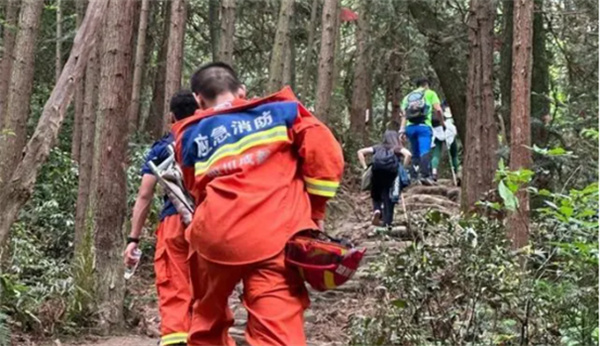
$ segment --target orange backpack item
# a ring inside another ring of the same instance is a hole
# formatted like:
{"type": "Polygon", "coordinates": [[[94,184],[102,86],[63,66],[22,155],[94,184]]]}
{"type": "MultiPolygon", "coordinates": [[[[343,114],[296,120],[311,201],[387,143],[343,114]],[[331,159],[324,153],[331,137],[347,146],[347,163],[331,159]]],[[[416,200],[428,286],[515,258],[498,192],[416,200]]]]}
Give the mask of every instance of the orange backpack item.
{"type": "Polygon", "coordinates": [[[311,287],[318,291],[324,291],[334,289],[343,284],[351,278],[358,268],[365,253],[366,249],[357,249],[347,242],[330,237],[319,231],[305,231],[289,240],[286,247],[286,262],[297,267],[303,279],[310,284],[311,287]]]}

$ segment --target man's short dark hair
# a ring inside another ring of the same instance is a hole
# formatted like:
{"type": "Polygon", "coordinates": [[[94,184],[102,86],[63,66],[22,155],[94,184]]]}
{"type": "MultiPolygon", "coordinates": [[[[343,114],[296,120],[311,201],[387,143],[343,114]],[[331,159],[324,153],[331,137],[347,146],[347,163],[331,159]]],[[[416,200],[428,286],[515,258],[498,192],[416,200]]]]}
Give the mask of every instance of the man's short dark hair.
{"type": "Polygon", "coordinates": [[[414,84],[418,87],[422,87],[429,86],[430,84],[428,78],[424,77],[419,77],[414,80],[414,84]]]}
{"type": "Polygon", "coordinates": [[[173,114],[176,120],[180,120],[185,118],[194,114],[199,107],[198,103],[195,98],[193,94],[190,90],[180,90],[171,97],[170,104],[170,110],[173,114]]]}
{"type": "Polygon", "coordinates": [[[192,75],[190,83],[192,91],[196,94],[208,100],[213,100],[220,94],[224,92],[230,92],[235,93],[241,88],[242,84],[238,79],[237,75],[231,66],[222,62],[212,62],[202,66],[192,75]]]}

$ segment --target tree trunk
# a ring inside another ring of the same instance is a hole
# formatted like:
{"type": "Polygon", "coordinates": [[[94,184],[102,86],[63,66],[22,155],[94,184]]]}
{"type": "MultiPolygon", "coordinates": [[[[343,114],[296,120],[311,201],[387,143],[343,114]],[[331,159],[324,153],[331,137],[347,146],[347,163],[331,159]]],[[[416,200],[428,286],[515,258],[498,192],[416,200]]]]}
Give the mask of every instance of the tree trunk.
{"type": "Polygon", "coordinates": [[[482,197],[493,188],[493,181],[497,165],[496,151],[498,144],[493,91],[493,38],[494,20],[496,8],[494,1],[486,0],[470,0],[469,35],[470,46],[469,50],[467,96],[467,122],[464,164],[462,190],[462,209],[469,212],[482,197]]]}
{"type": "MultiPolygon", "coordinates": [[[[82,132],[82,120],[84,108],[85,85],[83,76],[77,81],[74,99],[74,117],[71,150],[71,159],[79,163],[80,157],[80,151],[82,132]]],[[[79,28],[85,15],[86,1],[76,1],[76,26],[79,28]]]]}
{"type": "Polygon", "coordinates": [[[5,8],[5,20],[3,36],[3,53],[2,60],[0,63],[0,131],[4,128],[6,104],[8,94],[8,90],[14,57],[14,48],[17,29],[19,6],[21,0],[7,0],[5,8]]]}
{"type": "Polygon", "coordinates": [[[187,14],[186,13],[186,0],[172,0],[167,60],[166,78],[165,85],[165,96],[163,110],[163,133],[170,131],[171,122],[171,118],[169,106],[171,97],[181,88],[181,80],[183,57],[183,50],[185,30],[187,14]]]}
{"type": "Polygon", "coordinates": [[[81,145],[79,167],[78,190],[76,209],[74,246],[76,257],[81,251],[84,242],[83,240],[86,233],[86,217],[88,214],[88,209],[91,187],[93,162],[94,160],[94,147],[96,128],[96,116],[99,90],[100,70],[98,43],[97,41],[90,54],[85,75],[87,87],[85,91],[84,108],[81,130],[81,145]]]}
{"type": "Polygon", "coordinates": [[[153,139],[157,139],[161,137],[163,133],[164,123],[164,115],[163,113],[165,101],[165,90],[166,64],[168,44],[170,21],[171,5],[169,1],[164,1],[163,6],[164,7],[163,11],[164,15],[163,28],[160,43],[160,47],[157,58],[157,67],[152,94],[152,104],[150,109],[148,118],[145,125],[145,129],[153,139]]]}
{"type": "Polygon", "coordinates": [[[98,100],[99,117],[103,119],[100,130],[98,153],[102,167],[99,171],[90,206],[93,216],[93,223],[95,251],[96,277],[95,293],[98,304],[98,326],[101,332],[107,333],[122,323],[123,317],[124,284],[121,251],[123,243],[122,229],[126,213],[126,174],[127,152],[128,118],[123,116],[127,110],[129,101],[131,81],[130,61],[131,57],[131,41],[133,25],[134,0],[111,0],[107,12],[107,19],[102,33],[103,37],[100,86],[98,100]]]}
{"type": "Polygon", "coordinates": [[[77,32],[71,52],[58,81],[44,107],[37,126],[27,145],[23,159],[18,164],[10,181],[0,191],[0,198],[3,202],[0,206],[0,248],[4,247],[8,238],[10,228],[17,216],[20,209],[30,197],[35,184],[37,172],[48,157],[50,151],[57,138],[66,111],[74,92],[76,81],[82,76],[89,53],[94,44],[93,40],[99,28],[107,6],[108,0],[91,0],[87,10],[85,19],[77,32]]]}
{"type": "Polygon", "coordinates": [[[62,11],[62,5],[61,0],[56,0],[56,40],[55,45],[56,43],[55,52],[55,81],[59,80],[62,67],[62,22],[63,18],[62,11]]]}
{"type": "Polygon", "coordinates": [[[282,85],[289,85],[293,89],[295,89],[295,62],[296,58],[294,37],[291,33],[288,39],[283,70],[283,76],[282,85]]]}
{"type": "Polygon", "coordinates": [[[280,9],[275,38],[272,50],[269,72],[269,78],[267,90],[269,92],[274,92],[282,88],[283,84],[283,78],[285,61],[288,54],[290,35],[290,25],[293,14],[294,0],[282,0],[280,4],[280,9]]]}
{"type": "Polygon", "coordinates": [[[307,44],[303,74],[302,86],[301,91],[303,99],[306,99],[309,93],[309,86],[311,74],[310,72],[312,64],[312,60],[316,30],[317,22],[317,16],[318,10],[319,0],[313,0],[311,7],[309,27],[307,28],[308,34],[308,40],[307,44]]]}
{"type": "Polygon", "coordinates": [[[219,19],[219,0],[209,0],[209,28],[211,44],[212,60],[217,62],[219,55],[219,30],[220,26],[219,19]]]}
{"type": "Polygon", "coordinates": [[[550,111],[549,92],[549,71],[550,63],[546,46],[546,31],[544,27],[544,0],[534,0],[535,9],[533,19],[532,61],[531,114],[531,126],[533,143],[540,147],[548,146],[549,134],[545,117],[549,115],[550,111]]]}
{"type": "MultiPolygon", "coordinates": [[[[510,112],[511,104],[512,65],[512,51],[513,29],[513,10],[514,0],[502,0],[503,8],[502,10],[503,20],[502,45],[500,55],[500,72],[499,76],[501,96],[501,106],[500,111],[504,124],[505,128],[511,129],[510,122],[511,116],[510,112]]],[[[510,143],[510,133],[502,133],[502,137],[506,136],[507,138],[502,138],[504,143],[510,143]]]]}
{"type": "MultiPolygon", "coordinates": [[[[391,102],[391,113],[390,120],[396,121],[400,124],[401,92],[400,77],[402,72],[401,65],[401,58],[395,51],[390,58],[391,70],[390,82],[391,102]]],[[[384,127],[388,124],[384,124],[384,127]]]]}
{"type": "Polygon", "coordinates": [[[0,136],[0,182],[0,188],[8,182],[15,167],[22,156],[22,151],[27,139],[26,126],[30,111],[30,101],[33,85],[36,41],[42,12],[44,7],[44,2],[36,0],[23,0],[19,21],[19,30],[17,34],[14,50],[14,61],[11,74],[4,128],[12,134],[0,136]]]}
{"type": "MultiPolygon", "coordinates": [[[[527,148],[531,146],[530,117],[530,110],[531,77],[533,22],[533,0],[517,0],[514,4],[514,22],[512,82],[512,93],[511,116],[512,120],[510,149],[511,147],[510,170],[530,169],[532,161],[531,151],[527,148]]],[[[527,245],[529,236],[529,194],[524,186],[517,193],[519,204],[517,211],[510,214],[508,220],[509,239],[511,239],[513,248],[518,249],[527,245]]]]}
{"type": "Polygon", "coordinates": [[[144,70],[146,46],[146,42],[148,23],[150,0],[142,0],[141,6],[140,17],[137,35],[137,41],[135,55],[135,63],[133,75],[133,79],[132,94],[129,112],[129,133],[133,133],[138,128],[140,109],[140,103],[142,87],[142,78],[144,70]]]}
{"type": "Polygon", "coordinates": [[[218,60],[226,63],[232,65],[233,63],[234,40],[236,13],[236,0],[221,0],[221,22],[219,42],[218,60]]]}
{"type": "Polygon", "coordinates": [[[336,36],[337,30],[336,26],[338,22],[339,6],[338,0],[325,0],[324,3],[322,19],[322,31],[321,44],[319,58],[316,102],[315,109],[315,113],[318,118],[327,124],[329,118],[329,114],[331,107],[331,99],[333,90],[335,58],[336,36]]]}
{"type": "Polygon", "coordinates": [[[352,136],[357,136],[362,140],[366,139],[365,122],[365,114],[369,106],[370,92],[369,87],[372,74],[369,48],[369,10],[368,12],[369,5],[366,0],[361,0],[359,7],[359,17],[356,29],[356,36],[357,54],[354,68],[353,89],[351,108],[350,128],[352,136]]]}
{"type": "Polygon", "coordinates": [[[466,91],[465,87],[467,83],[461,71],[465,70],[465,61],[451,54],[453,46],[457,44],[456,39],[442,39],[441,34],[447,32],[447,26],[446,22],[437,16],[436,12],[431,7],[430,2],[419,0],[408,0],[408,7],[412,17],[413,17],[419,30],[428,40],[426,47],[430,62],[435,71],[450,107],[451,107],[454,121],[456,125],[459,137],[464,140],[466,136],[466,91]]]}

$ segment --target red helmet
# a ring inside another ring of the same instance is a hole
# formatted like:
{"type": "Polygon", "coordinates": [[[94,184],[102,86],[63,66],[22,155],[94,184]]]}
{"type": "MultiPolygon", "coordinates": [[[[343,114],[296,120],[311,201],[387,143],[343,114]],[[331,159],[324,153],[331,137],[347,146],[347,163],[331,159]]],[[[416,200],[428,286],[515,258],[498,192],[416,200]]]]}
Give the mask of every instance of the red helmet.
{"type": "Polygon", "coordinates": [[[288,241],[286,248],[286,262],[297,267],[303,279],[311,285],[316,291],[324,291],[334,289],[343,284],[351,278],[357,269],[365,253],[366,249],[356,249],[349,243],[326,236],[327,240],[318,239],[317,235],[324,235],[324,233],[312,231],[302,233],[288,241]]]}

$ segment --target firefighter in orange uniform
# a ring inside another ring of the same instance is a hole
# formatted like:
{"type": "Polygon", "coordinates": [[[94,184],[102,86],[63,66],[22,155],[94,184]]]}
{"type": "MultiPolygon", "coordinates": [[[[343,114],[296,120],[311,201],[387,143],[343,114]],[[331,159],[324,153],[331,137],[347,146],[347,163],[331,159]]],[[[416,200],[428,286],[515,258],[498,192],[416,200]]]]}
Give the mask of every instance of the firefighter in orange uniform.
{"type": "MultiPolygon", "coordinates": [[[[187,262],[189,247],[184,237],[184,227],[174,204],[164,195],[164,205],[160,215],[160,223],[156,232],[155,269],[156,282],[161,320],[161,346],[170,345],[185,345],[190,322],[191,294],[189,279],[189,270],[187,262]]],[[[158,165],[171,155],[168,146],[174,142],[174,136],[170,133],[153,144],[141,171],[142,179],[135,205],[133,210],[131,223],[132,227],[130,235],[127,239],[127,246],[124,256],[126,265],[131,266],[139,259],[134,256],[133,252],[137,247],[140,235],[153,199],[154,191],[157,180],[149,166],[150,161],[158,165]]],[[[198,106],[193,94],[189,91],[180,91],[173,96],[170,102],[170,110],[176,121],[194,114],[198,106]]]]}
{"type": "Polygon", "coordinates": [[[299,231],[322,227],[327,200],[335,195],[343,170],[343,158],[341,148],[329,129],[303,107],[288,88],[266,98],[248,101],[236,97],[236,93],[242,86],[231,67],[222,63],[212,63],[202,67],[192,76],[191,85],[201,108],[194,116],[177,123],[174,128],[176,136],[176,157],[183,169],[185,185],[194,197],[197,206],[192,223],[186,230],[186,238],[194,251],[189,260],[194,301],[188,345],[235,345],[227,330],[233,323],[233,315],[228,306],[228,298],[238,282],[243,281],[243,303],[248,312],[246,339],[250,345],[305,345],[303,313],[310,303],[307,291],[296,268],[286,266],[284,253],[285,243],[299,231]]]}

